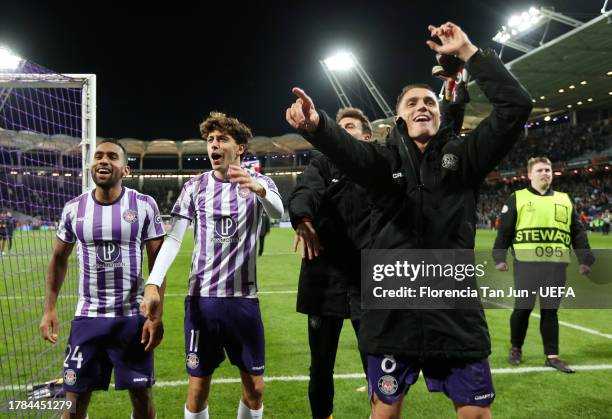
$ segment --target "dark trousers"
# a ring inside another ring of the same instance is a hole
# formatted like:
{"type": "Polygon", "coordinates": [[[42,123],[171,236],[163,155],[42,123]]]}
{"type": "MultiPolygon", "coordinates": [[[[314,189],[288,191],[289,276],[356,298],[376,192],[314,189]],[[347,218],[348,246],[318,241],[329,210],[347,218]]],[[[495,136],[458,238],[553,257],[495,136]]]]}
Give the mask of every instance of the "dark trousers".
{"type": "MultiPolygon", "coordinates": [[[[332,414],[333,410],[334,387],[333,376],[336,356],[340,334],[343,325],[344,319],[340,317],[308,315],[308,333],[311,356],[309,389],[308,387],[310,405],[313,418],[325,418],[332,414]]],[[[367,372],[367,359],[365,354],[360,352],[363,370],[367,372]]],[[[350,320],[356,335],[359,329],[359,320],[350,320]]]]}
{"type": "MultiPolygon", "coordinates": [[[[558,263],[524,263],[516,262],[514,266],[515,289],[537,290],[541,286],[564,286],[566,279],[566,265],[558,263]]],[[[540,298],[540,331],[542,338],[545,355],[559,355],[559,328],[557,311],[560,304],[561,298],[540,298]]],[[[530,315],[535,305],[536,296],[530,292],[529,297],[515,298],[515,307],[510,318],[511,342],[513,347],[521,348],[524,343],[528,327],[530,315]]]]}
{"type": "Polygon", "coordinates": [[[258,255],[261,257],[264,251],[264,246],[265,236],[260,236],[259,241],[259,248],[258,255]]]}

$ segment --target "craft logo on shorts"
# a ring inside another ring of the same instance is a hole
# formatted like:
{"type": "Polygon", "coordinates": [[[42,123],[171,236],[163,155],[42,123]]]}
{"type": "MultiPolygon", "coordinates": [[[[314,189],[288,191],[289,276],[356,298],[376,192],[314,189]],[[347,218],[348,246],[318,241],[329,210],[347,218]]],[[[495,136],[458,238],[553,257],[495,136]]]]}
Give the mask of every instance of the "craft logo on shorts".
{"type": "Polygon", "coordinates": [[[442,160],[442,167],[449,170],[457,170],[458,166],[459,159],[456,155],[449,153],[443,155],[442,160]]]}
{"type": "Polygon", "coordinates": [[[221,237],[222,241],[228,241],[227,239],[235,235],[237,228],[237,223],[232,216],[222,216],[215,221],[215,233],[221,237]]]}
{"type": "Polygon", "coordinates": [[[384,375],[379,379],[378,383],[378,387],[381,393],[385,395],[392,395],[396,392],[398,388],[398,383],[394,376],[388,375],[384,375]]]}
{"type": "Polygon", "coordinates": [[[134,209],[128,209],[124,211],[122,216],[125,221],[131,224],[132,224],[136,222],[138,218],[137,213],[134,209]]]}
{"type": "Polygon", "coordinates": [[[186,363],[188,368],[193,369],[197,368],[199,365],[199,359],[198,355],[192,352],[187,355],[186,363]]]}
{"type": "Polygon", "coordinates": [[[493,399],[495,397],[495,393],[493,392],[489,393],[487,393],[480,395],[478,395],[474,396],[474,400],[477,401],[489,399],[493,399]]]}
{"type": "Polygon", "coordinates": [[[71,386],[75,384],[77,380],[77,376],[75,371],[72,369],[66,369],[64,373],[64,383],[71,386]]]}
{"type": "Polygon", "coordinates": [[[102,264],[111,264],[117,261],[121,254],[120,245],[113,241],[104,241],[97,244],[96,249],[96,253],[98,261],[102,264]]]}

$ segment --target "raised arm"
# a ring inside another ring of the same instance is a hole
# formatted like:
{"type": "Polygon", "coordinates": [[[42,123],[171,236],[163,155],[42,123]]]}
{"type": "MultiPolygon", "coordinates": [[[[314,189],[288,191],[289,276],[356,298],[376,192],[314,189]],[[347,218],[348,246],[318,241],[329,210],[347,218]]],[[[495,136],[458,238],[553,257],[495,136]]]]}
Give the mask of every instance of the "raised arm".
{"type": "Polygon", "coordinates": [[[334,165],[356,182],[364,186],[380,185],[380,181],[384,179],[391,180],[391,167],[387,157],[387,150],[379,145],[356,140],[325,113],[317,111],[311,98],[301,88],[293,88],[292,92],[299,98],[286,110],[286,119],[291,126],[301,131],[305,139],[311,143],[328,157],[334,165]]]}
{"type": "Polygon", "coordinates": [[[482,121],[475,130],[466,137],[468,176],[478,184],[501,160],[510,150],[520,136],[532,108],[532,101],[529,94],[506,68],[497,55],[493,50],[481,51],[471,43],[466,34],[455,24],[448,22],[438,27],[429,26],[431,37],[436,36],[441,40],[442,46],[432,41],[426,41],[431,49],[441,54],[454,55],[466,63],[466,69],[490,102],[493,109],[489,116],[482,121]]]}

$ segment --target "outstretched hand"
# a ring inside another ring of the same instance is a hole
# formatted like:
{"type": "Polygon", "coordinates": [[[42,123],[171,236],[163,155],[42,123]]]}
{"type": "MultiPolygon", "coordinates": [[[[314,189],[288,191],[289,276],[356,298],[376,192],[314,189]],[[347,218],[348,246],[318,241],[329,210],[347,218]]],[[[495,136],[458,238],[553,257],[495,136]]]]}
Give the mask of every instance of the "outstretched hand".
{"type": "Polygon", "coordinates": [[[318,126],[320,119],[318,112],[315,110],[315,106],[312,100],[302,89],[296,87],[291,90],[298,98],[286,111],[286,120],[293,128],[305,130],[311,132],[315,131],[318,126]]]}
{"type": "Polygon", "coordinates": [[[294,241],[294,252],[296,252],[300,241],[302,244],[302,258],[307,258],[308,260],[312,260],[319,255],[320,245],[317,233],[310,221],[303,221],[296,228],[296,235],[294,241]]]}
{"type": "Polygon", "coordinates": [[[431,40],[426,41],[427,45],[436,53],[448,55],[454,55],[466,63],[472,55],[477,52],[478,48],[473,45],[463,30],[458,26],[451,22],[445,22],[447,23],[437,27],[430,24],[428,27],[431,37],[438,37],[442,43],[441,45],[431,40]]]}

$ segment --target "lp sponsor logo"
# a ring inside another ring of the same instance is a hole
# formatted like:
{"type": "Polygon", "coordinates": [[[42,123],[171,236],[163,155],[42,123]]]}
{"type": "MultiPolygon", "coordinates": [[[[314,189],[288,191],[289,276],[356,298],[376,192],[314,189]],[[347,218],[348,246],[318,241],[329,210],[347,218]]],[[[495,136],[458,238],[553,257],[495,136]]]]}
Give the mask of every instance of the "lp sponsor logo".
{"type": "Polygon", "coordinates": [[[230,237],[234,235],[237,229],[237,224],[235,220],[230,216],[223,216],[216,220],[215,225],[215,231],[219,236],[224,237],[230,237]]]}
{"type": "Polygon", "coordinates": [[[98,261],[102,263],[112,263],[118,260],[121,254],[120,247],[118,244],[112,241],[106,241],[99,243],[96,247],[96,252],[98,261]]]}

